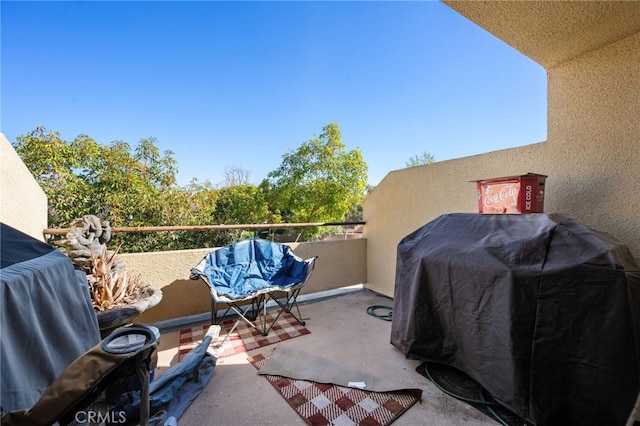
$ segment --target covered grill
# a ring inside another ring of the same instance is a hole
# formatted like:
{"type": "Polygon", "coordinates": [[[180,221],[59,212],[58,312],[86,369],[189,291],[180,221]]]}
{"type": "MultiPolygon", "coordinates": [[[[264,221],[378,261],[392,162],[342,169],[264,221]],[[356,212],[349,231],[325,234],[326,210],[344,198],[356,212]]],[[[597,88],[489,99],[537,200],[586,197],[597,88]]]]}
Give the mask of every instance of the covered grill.
{"type": "Polygon", "coordinates": [[[391,343],[408,357],[445,364],[461,370],[479,383],[500,403],[523,418],[537,425],[563,424],[625,424],[635,402],[640,385],[636,327],[640,304],[640,267],[627,248],[610,237],[560,214],[488,215],[459,213],[443,215],[405,237],[398,246],[391,343]]]}

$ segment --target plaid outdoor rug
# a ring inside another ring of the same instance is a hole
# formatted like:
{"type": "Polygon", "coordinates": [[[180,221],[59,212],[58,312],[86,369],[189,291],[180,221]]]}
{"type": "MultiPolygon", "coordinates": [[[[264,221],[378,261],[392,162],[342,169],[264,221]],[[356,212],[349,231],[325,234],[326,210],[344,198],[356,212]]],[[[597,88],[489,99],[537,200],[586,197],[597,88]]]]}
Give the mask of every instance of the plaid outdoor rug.
{"type": "MultiPolygon", "coordinates": [[[[306,423],[313,426],[336,425],[386,426],[392,423],[414,404],[420,400],[420,396],[410,392],[374,392],[334,385],[287,378],[281,376],[263,375],[306,423]]],[[[252,356],[248,358],[251,364],[258,370],[265,364],[273,352],[275,348],[252,356]]]]}
{"type": "MultiPolygon", "coordinates": [[[[216,357],[221,358],[269,345],[311,333],[305,326],[300,325],[293,315],[287,313],[283,313],[266,336],[262,336],[262,334],[242,320],[232,334],[227,338],[222,347],[214,352],[216,357]]],[[[181,330],[179,337],[178,358],[179,360],[202,340],[210,325],[206,324],[181,330]]],[[[219,338],[220,342],[232,328],[237,318],[233,318],[224,321],[220,324],[221,329],[219,338]]],[[[267,312],[267,319],[269,325],[278,312],[267,312]]]]}

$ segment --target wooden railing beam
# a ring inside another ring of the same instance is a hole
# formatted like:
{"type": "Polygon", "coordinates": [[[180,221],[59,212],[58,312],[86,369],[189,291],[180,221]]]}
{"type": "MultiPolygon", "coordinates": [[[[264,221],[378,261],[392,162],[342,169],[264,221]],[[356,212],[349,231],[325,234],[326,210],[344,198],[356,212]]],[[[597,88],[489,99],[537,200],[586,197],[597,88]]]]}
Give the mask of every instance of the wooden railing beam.
{"type": "MultiPolygon", "coordinates": [[[[366,223],[358,220],[353,222],[324,222],[302,223],[281,223],[259,224],[233,224],[203,225],[167,226],[152,226],[130,227],[111,227],[111,233],[122,233],[126,232],[131,233],[158,232],[189,231],[227,230],[230,229],[262,229],[285,228],[297,228],[327,226],[341,226],[364,225],[366,223]]],[[[65,235],[71,228],[47,228],[42,231],[45,236],[50,235],[65,235]]]]}

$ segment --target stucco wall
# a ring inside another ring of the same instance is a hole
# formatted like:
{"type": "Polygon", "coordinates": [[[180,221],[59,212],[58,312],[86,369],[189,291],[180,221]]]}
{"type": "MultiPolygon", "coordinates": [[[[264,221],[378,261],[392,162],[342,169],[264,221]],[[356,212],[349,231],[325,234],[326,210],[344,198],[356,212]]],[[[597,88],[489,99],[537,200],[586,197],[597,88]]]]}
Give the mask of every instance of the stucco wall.
{"type": "Polygon", "coordinates": [[[44,240],[43,229],[47,228],[47,197],[11,145],[4,134],[0,133],[0,221],[40,240],[44,240]]]}
{"type": "Polygon", "coordinates": [[[548,175],[544,211],[564,213],[597,230],[607,232],[630,247],[636,257],[640,256],[640,121],[640,35],[636,35],[548,69],[548,141],[527,146],[391,172],[365,201],[363,206],[364,236],[367,241],[368,289],[393,297],[397,245],[402,237],[444,213],[461,212],[477,212],[475,185],[464,181],[534,172],[548,175]]]}
{"type": "MultiPolygon", "coordinates": [[[[121,258],[125,262],[127,273],[133,275],[140,275],[143,281],[163,290],[163,299],[157,306],[142,314],[137,320],[144,322],[151,322],[210,312],[210,297],[205,284],[199,280],[190,280],[189,276],[190,268],[212,249],[198,249],[166,252],[121,254],[121,258]]],[[[305,259],[314,256],[318,256],[315,269],[309,282],[300,294],[312,293],[366,282],[366,241],[362,239],[314,242],[294,244],[289,244],[297,255],[305,259]]]]}
{"type": "Polygon", "coordinates": [[[367,241],[367,269],[368,277],[367,288],[393,298],[395,279],[396,251],[399,242],[403,237],[442,214],[461,212],[477,212],[476,185],[468,180],[515,175],[530,172],[548,174],[549,170],[544,161],[545,144],[540,143],[518,148],[498,151],[492,153],[436,163],[395,171],[386,176],[383,180],[366,199],[363,206],[363,218],[366,222],[364,229],[364,236],[367,241]]]}
{"type": "Polygon", "coordinates": [[[550,211],[562,211],[592,227],[609,233],[629,246],[636,257],[640,257],[640,33],[616,43],[550,69],[548,73],[549,98],[548,103],[548,159],[554,166],[550,189],[560,196],[554,197],[549,205],[550,211]]]}

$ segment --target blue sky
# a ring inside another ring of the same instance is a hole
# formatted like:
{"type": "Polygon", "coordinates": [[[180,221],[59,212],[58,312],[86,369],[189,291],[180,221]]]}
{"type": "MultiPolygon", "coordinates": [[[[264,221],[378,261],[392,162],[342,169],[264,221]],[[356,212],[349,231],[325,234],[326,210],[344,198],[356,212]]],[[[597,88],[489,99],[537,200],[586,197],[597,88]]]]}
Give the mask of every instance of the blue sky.
{"type": "Polygon", "coordinates": [[[411,157],[426,151],[440,161],[546,140],[546,73],[543,68],[438,1],[408,2],[277,2],[167,1],[61,2],[1,1],[1,130],[10,142],[41,125],[70,140],[83,133],[103,144],[122,140],[134,145],[141,139],[155,136],[159,149],[173,151],[179,167],[178,182],[184,186],[192,179],[221,184],[225,167],[239,167],[249,172],[252,183],[258,183],[281,164],[282,155],[318,134],[328,122],[338,122],[347,149],[360,148],[369,167],[369,183],[376,186],[389,171],[403,168],[411,157]]]}

